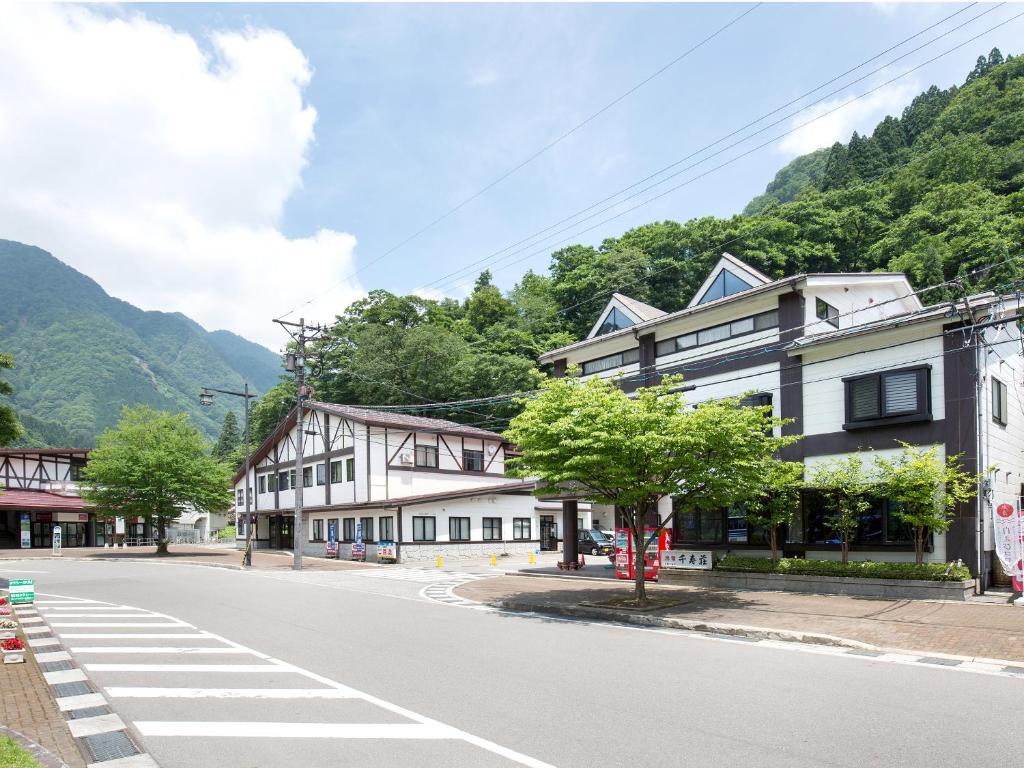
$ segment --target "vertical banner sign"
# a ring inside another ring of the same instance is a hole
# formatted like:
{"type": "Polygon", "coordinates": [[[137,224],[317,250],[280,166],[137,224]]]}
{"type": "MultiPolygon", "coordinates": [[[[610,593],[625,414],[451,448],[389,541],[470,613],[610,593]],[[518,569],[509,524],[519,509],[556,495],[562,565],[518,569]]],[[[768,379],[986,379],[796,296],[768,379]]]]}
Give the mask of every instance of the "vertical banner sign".
{"type": "Polygon", "coordinates": [[[31,530],[30,513],[21,513],[20,518],[20,548],[31,548],[31,530]]]}
{"type": "Polygon", "coordinates": [[[25,604],[34,602],[34,581],[31,579],[11,579],[8,584],[9,592],[9,599],[12,604],[25,604]]]}
{"type": "Polygon", "coordinates": [[[1022,558],[1024,558],[1024,510],[1015,509],[1012,503],[1000,503],[994,507],[993,521],[996,553],[1006,573],[1010,574],[1013,581],[1013,588],[1017,591],[1024,589],[1024,573],[1022,573],[1022,558]]]}
{"type": "Polygon", "coordinates": [[[54,525],[52,531],[52,546],[53,554],[57,556],[61,556],[62,542],[62,533],[60,525],[54,525]]]}
{"type": "Polygon", "coordinates": [[[328,523],[328,541],[326,549],[326,556],[329,558],[337,558],[338,554],[338,548],[336,534],[336,523],[332,521],[328,523]]]}

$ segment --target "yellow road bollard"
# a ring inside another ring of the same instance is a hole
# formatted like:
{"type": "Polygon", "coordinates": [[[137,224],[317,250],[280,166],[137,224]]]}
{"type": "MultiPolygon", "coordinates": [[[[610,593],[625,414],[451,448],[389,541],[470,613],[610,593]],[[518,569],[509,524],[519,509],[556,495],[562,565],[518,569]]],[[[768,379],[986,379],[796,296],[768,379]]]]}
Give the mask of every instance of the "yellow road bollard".
{"type": "Polygon", "coordinates": [[[496,555],[492,554],[491,553],[490,559],[490,563],[491,567],[496,567],[496,555]]]}
{"type": "Polygon", "coordinates": [[[534,553],[531,551],[529,558],[529,562],[530,566],[535,564],[535,560],[534,553]]]}
{"type": "Polygon", "coordinates": [[[438,568],[442,568],[443,566],[443,558],[441,554],[438,554],[437,559],[436,567],[438,568]]]}

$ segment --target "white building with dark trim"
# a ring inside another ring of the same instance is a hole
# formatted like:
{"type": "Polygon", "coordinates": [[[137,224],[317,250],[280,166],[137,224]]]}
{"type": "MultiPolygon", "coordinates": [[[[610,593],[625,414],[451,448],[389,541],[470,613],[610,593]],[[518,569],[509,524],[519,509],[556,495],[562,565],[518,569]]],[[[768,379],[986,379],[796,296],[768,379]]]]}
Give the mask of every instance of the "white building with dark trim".
{"type": "MultiPolygon", "coordinates": [[[[300,544],[304,553],[323,556],[333,527],[342,558],[351,556],[351,545],[359,538],[365,544],[367,560],[376,560],[380,542],[392,543],[399,562],[434,560],[437,556],[454,557],[512,554],[555,548],[559,535],[561,506],[533,497],[534,482],[509,478],[504,471],[508,445],[498,433],[450,421],[369,408],[310,401],[304,407],[302,479],[295,474],[297,419],[295,409],[253,453],[248,483],[241,468],[233,480],[240,545],[246,540],[245,489],[250,493],[250,512],[256,519],[255,542],[260,548],[288,549],[300,544]],[[294,514],[294,488],[303,482],[303,520],[297,526],[294,514]]],[[[589,507],[582,504],[577,525],[592,526],[589,507]]]]}
{"type": "MultiPolygon", "coordinates": [[[[668,313],[616,293],[602,311],[586,340],[541,355],[559,376],[575,365],[586,376],[618,377],[627,392],[676,372],[696,388],[686,396],[689,403],[744,394],[757,404],[771,405],[775,416],[793,420],[782,432],[804,436],[784,456],[805,462],[809,476],[820,462],[864,449],[889,454],[899,450],[897,439],[918,446],[939,446],[941,456],[960,454],[966,470],[986,473],[976,500],[960,506],[950,531],[932,538],[926,558],[933,561],[963,560],[986,584],[998,571],[993,554],[992,510],[1001,503],[1017,505],[1024,488],[1024,405],[1020,396],[1024,378],[1018,297],[984,293],[925,307],[902,273],[804,274],[773,280],[725,253],[684,310],[668,313]]],[[[747,524],[740,509],[678,514],[673,523],[674,546],[764,555],[767,534],[747,524]]],[[[859,525],[851,547],[851,558],[896,561],[913,560],[910,532],[896,519],[889,501],[878,497],[859,525]]],[[[806,491],[784,538],[786,555],[837,559],[840,545],[824,525],[825,509],[819,493],[806,491]]],[[[610,511],[594,506],[594,517],[611,517],[610,511]]],[[[662,516],[670,510],[671,499],[664,499],[662,516]]]]}

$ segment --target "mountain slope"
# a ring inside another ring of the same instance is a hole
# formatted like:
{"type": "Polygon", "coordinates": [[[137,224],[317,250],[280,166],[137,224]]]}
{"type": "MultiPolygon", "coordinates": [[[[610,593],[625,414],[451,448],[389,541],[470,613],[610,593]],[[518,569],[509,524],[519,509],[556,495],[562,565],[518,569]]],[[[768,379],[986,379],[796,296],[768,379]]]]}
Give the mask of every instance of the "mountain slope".
{"type": "Polygon", "coordinates": [[[200,408],[197,395],[201,386],[236,387],[247,377],[252,388],[262,392],[275,382],[280,368],[279,358],[270,351],[226,331],[209,332],[180,313],[147,312],[108,295],[97,283],[39,248],[0,239],[0,348],[14,356],[16,367],[7,378],[15,389],[13,402],[27,432],[23,442],[34,445],[56,444],[90,446],[103,429],[116,423],[123,405],[144,403],[157,408],[189,412],[204,433],[213,438],[227,409],[240,410],[240,403],[221,396],[212,408],[200,408]]]}

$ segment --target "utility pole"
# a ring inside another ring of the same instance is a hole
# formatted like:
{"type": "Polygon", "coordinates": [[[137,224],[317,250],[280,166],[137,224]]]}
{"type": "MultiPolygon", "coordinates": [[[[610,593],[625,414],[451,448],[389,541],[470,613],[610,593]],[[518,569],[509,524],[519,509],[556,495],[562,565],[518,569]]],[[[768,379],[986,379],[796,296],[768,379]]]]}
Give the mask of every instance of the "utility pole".
{"type": "Polygon", "coordinates": [[[296,430],[295,483],[293,491],[294,496],[293,539],[293,570],[302,570],[302,544],[305,540],[305,530],[303,510],[304,468],[304,437],[305,433],[304,414],[304,401],[308,393],[305,382],[306,343],[320,337],[324,330],[320,325],[307,327],[302,317],[297,324],[280,319],[274,321],[283,327],[296,343],[296,352],[287,353],[285,367],[287,371],[296,373],[297,379],[296,430]]]}

